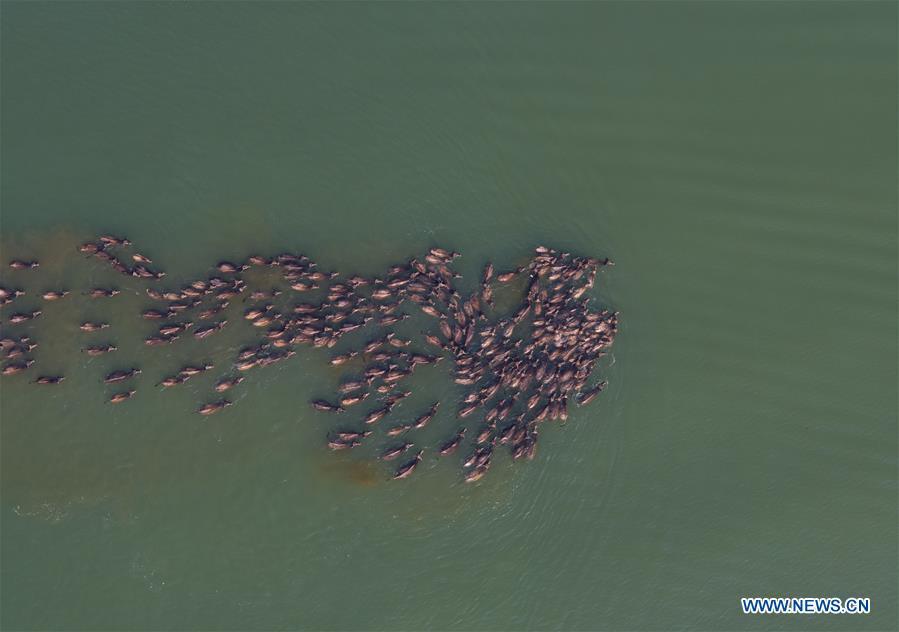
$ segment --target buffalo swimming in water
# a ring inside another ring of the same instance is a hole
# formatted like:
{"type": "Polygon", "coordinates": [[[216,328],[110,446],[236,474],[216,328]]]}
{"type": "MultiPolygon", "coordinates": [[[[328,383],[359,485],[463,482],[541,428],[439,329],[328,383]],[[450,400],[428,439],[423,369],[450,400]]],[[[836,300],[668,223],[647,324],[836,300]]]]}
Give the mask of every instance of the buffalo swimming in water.
{"type": "Polygon", "coordinates": [[[214,402],[205,404],[197,411],[199,414],[207,416],[218,412],[227,407],[233,405],[231,401],[224,399],[214,402]]]}
{"type": "MultiPolygon", "coordinates": [[[[211,344],[206,340],[226,326],[247,328],[257,341],[241,349],[225,371],[236,370],[239,375],[222,375],[202,387],[220,394],[245,381],[247,372],[293,358],[300,346],[328,349],[342,345],[327,361],[348,375],[336,382],[336,397],[312,401],[314,411],[344,413],[376,398],[380,401],[352,417],[368,427],[386,418],[406,401],[416,401],[419,394],[403,388],[413,376],[447,359],[452,382],[462,390],[455,416],[478,424],[471,451],[461,458],[464,481],[477,482],[489,469],[495,445],[507,446],[514,460],[534,458],[540,424],[568,419],[570,402],[586,406],[600,394],[606,383],[592,381],[595,365],[613,343],[618,327],[618,313],[591,308],[588,292],[594,288],[598,269],[613,265],[612,260],[577,256],[540,245],[528,261],[499,272],[493,262],[485,262],[474,289],[466,295],[457,285],[453,262],[460,253],[434,247],[423,256],[392,265],[380,277],[346,276],[320,270],[307,256],[291,253],[248,257],[243,263],[223,260],[208,274],[165,289],[156,284],[166,274],[122,236],[102,235],[78,246],[88,265],[103,265],[129,277],[127,290],[147,301],[136,310],[144,319],[161,321],[156,331],[142,334],[148,347],[177,344],[181,336],[204,342],[187,341],[183,345],[211,344]],[[367,341],[344,343],[354,331],[374,328],[367,341]],[[522,292],[523,301],[509,309],[506,293],[522,292]],[[421,336],[403,337],[402,329],[421,331],[421,336]],[[404,322],[411,318],[417,325],[411,329],[404,322]],[[427,319],[424,327],[415,318],[427,319]]],[[[425,409],[373,436],[371,430],[328,433],[328,445],[342,451],[379,438],[409,435],[406,441],[377,448],[384,461],[397,458],[421,439],[413,436],[433,425],[460,424],[450,414],[437,418],[438,400],[425,409]]],[[[38,344],[26,336],[5,336],[0,344],[4,358],[3,375],[21,373],[35,363],[28,355],[38,344]]],[[[27,293],[53,302],[67,296],[68,289],[14,288],[0,285],[0,305],[6,305],[27,293]]],[[[210,363],[189,364],[159,382],[162,387],[174,387],[215,368],[210,363]]],[[[434,451],[447,457],[462,447],[466,429],[457,427],[449,439],[434,451]]],[[[15,312],[5,320],[16,326],[40,317],[40,310],[15,312]]],[[[85,345],[83,353],[98,357],[118,349],[113,343],[85,345]]],[[[81,291],[94,300],[119,295],[119,289],[95,287],[81,291]]],[[[139,368],[109,372],[104,380],[113,383],[135,377],[139,368]]],[[[227,399],[204,404],[197,412],[209,416],[232,404],[227,399]]],[[[421,460],[421,452],[393,473],[398,479],[407,477],[421,460]]],[[[81,322],[80,329],[94,333],[110,325],[93,319],[81,322]]],[[[37,258],[10,261],[13,270],[38,268],[37,258]]],[[[41,375],[34,383],[59,384],[63,376],[41,375]]],[[[133,389],[111,396],[115,403],[132,398],[133,389]]],[[[40,333],[41,323],[27,326],[40,333]]]]}
{"type": "Polygon", "coordinates": [[[24,371],[34,364],[34,359],[28,359],[28,360],[9,363],[3,366],[2,371],[2,375],[7,376],[17,374],[24,371]]]}
{"type": "Polygon", "coordinates": [[[104,345],[97,345],[85,347],[83,350],[87,355],[92,356],[97,356],[102,355],[106,353],[112,352],[117,350],[116,346],[109,344],[104,345]]]}
{"type": "Polygon", "coordinates": [[[380,458],[385,461],[392,460],[397,458],[415,445],[410,442],[406,442],[399,446],[387,449],[386,451],[382,453],[380,458]]]}
{"type": "Polygon", "coordinates": [[[80,324],[80,328],[82,331],[89,332],[95,332],[110,327],[109,323],[102,322],[98,322],[86,321],[80,324]]]}
{"type": "Polygon", "coordinates": [[[242,376],[236,376],[232,378],[224,378],[220,380],[215,384],[214,389],[217,392],[223,392],[230,389],[244,381],[245,378],[242,376]]]}
{"type": "Polygon", "coordinates": [[[120,290],[116,289],[94,288],[89,291],[88,294],[91,298],[97,298],[112,297],[120,294],[120,290]]]}
{"type": "Polygon", "coordinates": [[[17,313],[13,314],[9,317],[8,322],[12,324],[17,324],[29,321],[34,319],[38,317],[42,314],[42,310],[35,310],[31,312],[21,313],[17,313]]]}
{"type": "Polygon", "coordinates": [[[39,376],[35,381],[36,384],[49,385],[54,385],[59,384],[66,378],[63,376],[39,376]]]}
{"type": "Polygon", "coordinates": [[[133,368],[131,369],[114,371],[106,375],[103,382],[112,383],[127,380],[141,373],[141,369],[137,368],[133,368]]]}
{"type": "Polygon", "coordinates": [[[9,267],[15,270],[25,270],[37,268],[41,264],[36,260],[27,261],[15,259],[9,262],[9,267]]]}
{"type": "Polygon", "coordinates": [[[135,389],[130,389],[130,390],[119,392],[111,396],[109,400],[110,403],[120,403],[132,398],[136,391],[135,389]]]}
{"type": "Polygon", "coordinates": [[[423,450],[420,450],[412,459],[399,467],[395,472],[393,478],[396,479],[404,479],[411,475],[417,466],[422,461],[423,450]]]}

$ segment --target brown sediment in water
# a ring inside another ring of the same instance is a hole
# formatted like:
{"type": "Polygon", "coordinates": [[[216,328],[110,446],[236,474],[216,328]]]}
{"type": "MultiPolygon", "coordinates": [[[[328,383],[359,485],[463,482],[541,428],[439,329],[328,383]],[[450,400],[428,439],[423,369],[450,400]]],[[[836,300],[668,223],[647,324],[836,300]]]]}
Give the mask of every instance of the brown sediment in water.
{"type": "Polygon", "coordinates": [[[335,478],[347,481],[357,485],[368,487],[374,486],[384,480],[383,472],[372,462],[355,459],[334,459],[327,462],[322,463],[321,470],[329,476],[335,478]]]}

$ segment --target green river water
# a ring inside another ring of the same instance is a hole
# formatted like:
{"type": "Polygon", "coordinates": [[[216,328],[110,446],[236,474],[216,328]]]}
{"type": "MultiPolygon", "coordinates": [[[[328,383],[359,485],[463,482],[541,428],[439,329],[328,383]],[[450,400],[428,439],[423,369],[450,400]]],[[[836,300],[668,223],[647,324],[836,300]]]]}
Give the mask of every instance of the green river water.
{"type": "MultiPolygon", "coordinates": [[[[36,256],[44,262],[37,272],[2,271],[2,283],[30,289],[18,306],[34,306],[37,290],[105,283],[140,287],[77,256],[74,244],[104,231],[126,234],[176,281],[206,275],[218,260],[288,250],[304,252],[326,268],[368,275],[438,244],[464,253],[457,266],[470,285],[488,258],[502,270],[521,263],[539,243],[617,262],[601,274],[595,300],[621,312],[621,333],[599,369],[610,386],[595,402],[542,432],[536,460],[514,464],[504,455],[478,484],[461,482],[458,461],[428,458],[408,481],[388,481],[389,470],[356,454],[333,454],[323,446],[329,420],[306,403],[331,391],[338,375],[318,348],[252,374],[235,392],[235,406],[208,420],[191,412],[207,399],[212,375],[163,394],[152,385],[187,359],[227,362],[242,341],[238,333],[156,349],[143,348],[149,325],[135,316],[144,303],[133,291],[102,305],[77,295],[47,306],[32,328],[39,367],[69,376],[58,388],[38,389],[23,376],[2,379],[2,511],[0,623],[5,630],[529,629],[890,630],[897,628],[897,4],[892,2],[168,3],[3,2],[0,70],[2,259],[36,256]],[[740,612],[739,596],[871,596],[871,615],[746,616],[740,612]],[[77,323],[88,316],[109,319],[119,358],[84,358],[77,323]],[[106,404],[102,373],[133,361],[144,368],[134,400],[117,408],[106,404]]],[[[444,366],[414,379],[423,399],[440,395],[445,435],[457,392],[444,366]]],[[[425,442],[442,438],[439,422],[425,442]]]]}

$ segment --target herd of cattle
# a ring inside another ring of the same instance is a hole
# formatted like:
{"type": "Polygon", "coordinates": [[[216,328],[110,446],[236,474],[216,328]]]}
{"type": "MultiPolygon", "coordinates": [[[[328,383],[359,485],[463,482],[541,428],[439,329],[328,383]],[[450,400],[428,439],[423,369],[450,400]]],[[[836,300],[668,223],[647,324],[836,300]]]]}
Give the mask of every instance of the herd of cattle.
{"type": "MultiPolygon", "coordinates": [[[[596,362],[613,343],[618,323],[618,313],[591,309],[588,292],[594,285],[598,269],[613,262],[538,247],[527,264],[498,274],[488,262],[476,289],[463,296],[452,263],[460,254],[439,248],[390,268],[381,276],[367,278],[322,271],[306,255],[286,253],[271,257],[251,256],[241,263],[220,262],[211,274],[168,290],[161,286],[164,273],[126,239],[106,234],[78,246],[80,252],[126,276],[144,281],[147,303],[140,317],[158,322],[158,329],[144,341],[147,346],[169,345],[188,335],[198,339],[214,336],[231,322],[242,321],[259,332],[257,342],[240,349],[228,371],[214,383],[215,396],[196,411],[209,416],[231,405],[226,393],[243,382],[248,371],[291,358],[302,345],[331,349],[352,332],[364,329],[373,333],[330,357],[330,363],[347,371],[333,398],[311,401],[315,410],[338,415],[341,422],[365,402],[377,402],[356,420],[330,432],[327,444],[333,450],[351,450],[375,435],[375,423],[386,427],[376,434],[387,442],[379,457],[386,462],[408,455],[392,475],[400,480],[411,475],[425,454],[411,439],[437,415],[440,402],[433,402],[407,423],[390,422],[394,409],[412,393],[406,387],[417,367],[450,360],[455,382],[465,388],[454,413],[459,425],[434,451],[441,456],[451,454],[467,443],[469,451],[463,462],[464,481],[478,481],[489,469],[495,448],[507,445],[514,459],[533,459],[542,422],[567,419],[569,404],[587,405],[606,385],[592,377],[596,362]],[[422,313],[430,324],[419,341],[400,336],[395,328],[411,314],[422,313]],[[500,285],[519,288],[521,299],[514,311],[497,308],[493,293],[500,285]],[[247,280],[255,269],[274,274],[277,282],[255,290],[247,280]],[[239,304],[240,316],[234,317],[232,303],[239,304]]],[[[14,303],[30,289],[0,285],[0,303],[5,311],[2,336],[3,376],[32,373],[37,385],[59,385],[66,376],[38,373],[31,354],[38,344],[27,325],[41,316],[43,310],[15,311],[14,303]]],[[[133,365],[107,374],[104,382],[124,385],[108,401],[119,404],[134,397],[140,368],[133,365]]],[[[90,319],[79,324],[87,339],[82,352],[94,357],[117,351],[115,343],[89,341],[90,334],[108,329],[109,322],[90,319]]],[[[174,388],[198,374],[215,369],[210,362],[195,362],[162,379],[157,388],[174,388]]],[[[28,281],[29,271],[40,267],[38,260],[15,259],[9,263],[17,281],[28,281]]],[[[83,290],[92,300],[107,301],[121,292],[116,287],[94,287],[83,290]]],[[[45,303],[63,300],[70,292],[65,288],[42,289],[37,293],[45,303]]]]}

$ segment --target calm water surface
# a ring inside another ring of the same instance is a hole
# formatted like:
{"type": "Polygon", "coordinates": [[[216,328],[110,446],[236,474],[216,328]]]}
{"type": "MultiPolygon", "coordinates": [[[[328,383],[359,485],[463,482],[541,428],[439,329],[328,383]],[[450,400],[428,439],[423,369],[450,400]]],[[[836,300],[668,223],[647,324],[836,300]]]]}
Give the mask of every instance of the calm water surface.
{"type": "MultiPolygon", "coordinates": [[[[142,301],[127,292],[108,316],[121,358],[136,359],[145,370],[136,400],[116,409],[106,406],[99,378],[113,359],[84,359],[76,323],[101,309],[77,296],[44,308],[38,363],[70,375],[62,387],[40,391],[21,380],[2,381],[2,628],[7,629],[895,629],[897,625],[897,8],[892,2],[408,4],[2,3],[2,239],[2,258],[38,255],[46,264],[29,276],[3,269],[3,283],[80,288],[116,278],[71,255],[74,243],[100,231],[125,233],[178,280],[205,273],[220,258],[299,249],[329,268],[367,274],[437,244],[463,252],[459,270],[471,278],[489,258],[502,268],[520,263],[538,243],[617,260],[602,277],[596,299],[622,312],[622,330],[602,369],[611,386],[597,402],[543,433],[537,460],[517,465],[501,458],[478,485],[462,484],[456,462],[428,459],[412,479],[392,485],[381,467],[322,449],[326,420],[305,403],[332,388],[337,375],[317,349],[249,377],[229,411],[205,421],[190,412],[206,399],[211,376],[163,396],[151,381],[201,353],[225,363],[241,338],[147,350],[139,342],[147,327],[133,316],[142,301]],[[740,595],[870,595],[874,613],[865,617],[743,617],[740,595]]],[[[417,381],[416,388],[451,399],[457,391],[439,370],[417,381]]]]}

